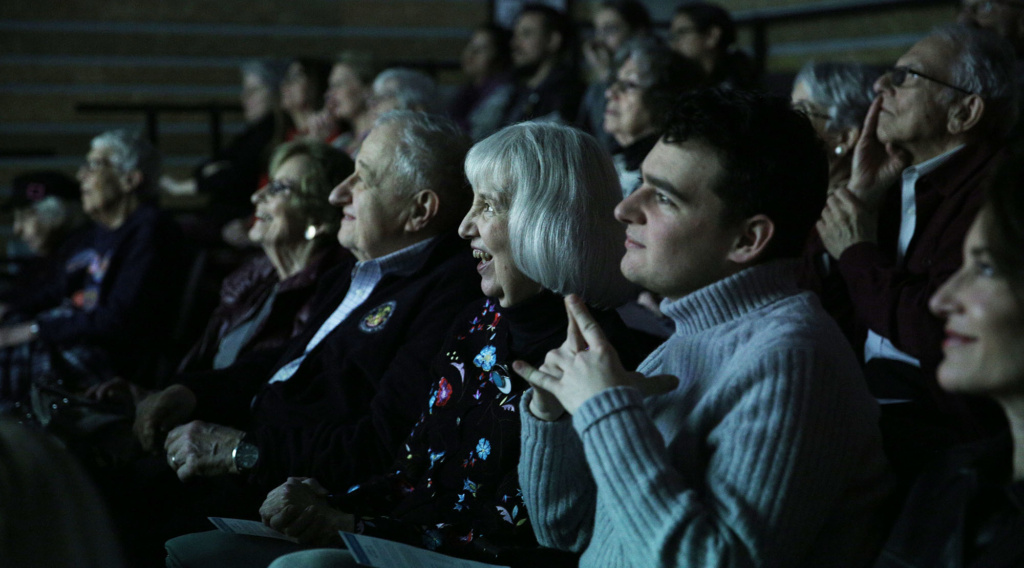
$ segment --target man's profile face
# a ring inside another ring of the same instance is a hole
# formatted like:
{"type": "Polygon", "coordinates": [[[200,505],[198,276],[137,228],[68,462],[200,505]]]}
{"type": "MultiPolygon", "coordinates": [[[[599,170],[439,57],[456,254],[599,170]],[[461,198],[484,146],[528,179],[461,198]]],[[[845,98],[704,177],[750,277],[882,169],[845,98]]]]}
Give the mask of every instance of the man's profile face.
{"type": "Polygon", "coordinates": [[[701,143],[689,141],[676,145],[660,140],[641,165],[643,184],[616,207],[615,217],[626,225],[626,252],[619,266],[627,279],[653,292],[669,298],[679,298],[729,275],[733,267],[728,260],[729,252],[739,236],[739,225],[726,225],[723,220],[725,204],[712,189],[722,175],[721,159],[712,149],[701,143]]]}
{"type": "Polygon", "coordinates": [[[521,15],[515,23],[511,43],[511,55],[515,67],[522,68],[540,65],[550,55],[549,46],[552,34],[546,30],[544,16],[538,13],[528,12],[521,15]]]}
{"type": "MultiPolygon", "coordinates": [[[[884,75],[875,82],[875,89],[883,99],[878,121],[878,137],[881,142],[912,148],[943,142],[949,135],[947,128],[948,111],[950,106],[948,88],[934,81],[909,73],[900,87],[893,86],[889,74],[884,75]]],[[[950,62],[957,56],[956,50],[944,40],[933,35],[920,41],[896,61],[896,67],[904,67],[953,85],[950,62]]]]}
{"type": "Polygon", "coordinates": [[[332,190],[329,203],[344,210],[338,237],[339,243],[351,252],[360,262],[380,257],[402,249],[406,209],[409,199],[400,194],[392,187],[390,170],[394,160],[394,146],[398,140],[398,126],[391,124],[373,128],[362,145],[356,160],[354,173],[332,190]]]}

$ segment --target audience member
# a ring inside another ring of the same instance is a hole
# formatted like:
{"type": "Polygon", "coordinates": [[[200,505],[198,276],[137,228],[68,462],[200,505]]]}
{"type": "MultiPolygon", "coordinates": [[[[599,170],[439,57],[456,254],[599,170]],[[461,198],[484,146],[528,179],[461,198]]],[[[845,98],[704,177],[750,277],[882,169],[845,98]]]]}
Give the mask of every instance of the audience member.
{"type": "MultiPolygon", "coordinates": [[[[332,191],[331,203],[343,211],[338,241],[359,260],[354,269],[344,265],[324,276],[305,331],[280,349],[251,353],[223,370],[182,375],[175,384],[148,397],[138,405],[135,428],[144,449],[165,448],[166,462],[181,481],[210,478],[195,487],[216,487],[226,515],[254,514],[267,492],[291,476],[313,476],[330,487],[346,487],[390,466],[401,443],[421,413],[422,393],[430,389],[429,377],[422,373],[439,349],[453,317],[479,296],[471,258],[454,229],[468,206],[470,194],[461,167],[469,143],[450,121],[410,111],[395,111],[380,118],[361,149],[354,173],[332,191]]],[[[176,534],[149,534],[161,543],[169,537],[201,529],[214,506],[205,494],[177,497],[171,483],[161,496],[170,502],[161,511],[173,511],[183,518],[176,534]],[[189,525],[187,515],[200,523],[189,525]]],[[[150,503],[140,515],[152,514],[150,503]]]]}
{"type": "Polygon", "coordinates": [[[570,324],[567,342],[548,355],[540,370],[518,361],[513,368],[535,387],[523,397],[520,475],[526,505],[540,544],[583,553],[580,566],[680,566],[707,565],[863,566],[875,556],[882,534],[881,511],[889,489],[875,403],[864,386],[856,361],[842,334],[810,293],[797,290],[789,258],[797,257],[825,199],[827,161],[811,125],[784,100],[719,89],[684,95],[667,120],[665,134],[643,163],[644,184],[616,207],[616,217],[626,224],[626,252],[620,266],[626,278],[665,297],[660,307],[676,322],[676,333],[633,373],[625,371],[619,358],[578,298],[567,299],[570,324]]]}
{"type": "Polygon", "coordinates": [[[806,64],[795,77],[791,97],[794,107],[808,117],[826,146],[830,167],[829,192],[848,186],[852,164],[853,150],[860,135],[865,116],[875,97],[874,82],[885,71],[875,66],[850,62],[819,62],[811,61],[806,64]]]}
{"type": "Polygon", "coordinates": [[[0,557],[5,568],[117,568],[126,566],[111,523],[96,491],[81,468],[64,449],[48,438],[24,425],[0,419],[0,557]]]}
{"type": "Polygon", "coordinates": [[[1000,405],[1012,428],[994,439],[955,449],[933,465],[918,479],[876,566],[880,568],[897,567],[971,566],[992,568],[1024,566],[1024,542],[1020,539],[1024,511],[1024,362],[1019,353],[1024,335],[1024,195],[1019,191],[1024,181],[1024,170],[1019,160],[1008,160],[996,177],[986,202],[969,231],[963,247],[963,264],[932,297],[929,305],[934,314],[945,321],[944,357],[937,370],[938,383],[946,390],[990,397],[1000,405]]]}
{"type": "Polygon", "coordinates": [[[325,96],[325,109],[314,121],[314,127],[320,138],[326,138],[329,134],[331,126],[339,121],[345,125],[345,131],[331,143],[354,157],[373,125],[376,115],[369,107],[373,80],[377,73],[377,69],[370,55],[353,51],[347,51],[340,54],[332,67],[325,96]]]}
{"type": "Polygon", "coordinates": [[[509,70],[511,66],[510,35],[507,30],[494,24],[484,24],[476,29],[461,54],[461,69],[468,81],[456,94],[450,105],[449,114],[473,140],[481,140],[500,128],[505,108],[509,105],[514,89],[509,70]]]}
{"type": "MultiPolygon", "coordinates": [[[[875,85],[878,96],[869,111],[855,149],[849,187],[832,192],[817,227],[824,248],[835,262],[819,285],[839,297],[824,297],[825,306],[838,318],[854,317],[840,324],[855,333],[854,344],[862,347],[866,378],[875,397],[902,406],[889,408],[882,416],[905,422],[886,427],[887,440],[898,468],[921,466],[928,452],[972,431],[961,402],[943,395],[934,379],[943,334],[941,322],[928,311],[928,298],[961,265],[958,249],[981,203],[981,185],[996,160],[1001,140],[1016,120],[1016,90],[1011,49],[1001,39],[989,33],[962,26],[952,25],[939,28],[909,49],[875,85]]],[[[810,247],[808,258],[820,258],[821,248],[810,247]]]]}
{"type": "MultiPolygon", "coordinates": [[[[959,22],[965,24],[989,30],[999,35],[1011,43],[1018,58],[1024,55],[1024,3],[1013,0],[962,0],[959,22]]],[[[1020,67],[1018,67],[1017,79],[1021,79],[1020,67]]]]}
{"type": "Polygon", "coordinates": [[[153,367],[175,316],[187,260],[182,251],[183,239],[175,224],[150,203],[155,193],[160,161],[158,153],[143,137],[123,131],[109,131],[94,138],[85,163],[79,169],[82,209],[95,224],[75,245],[56,278],[2,306],[3,311],[18,320],[0,328],[0,406],[26,399],[32,380],[60,381],[66,390],[84,389],[115,375],[152,384],[153,367]]]}
{"type": "Polygon", "coordinates": [[[613,140],[603,128],[606,99],[606,91],[614,77],[616,55],[626,42],[633,38],[644,37],[651,37],[652,22],[646,7],[638,0],[605,0],[598,6],[593,19],[594,32],[593,38],[583,43],[583,54],[589,70],[591,83],[584,94],[576,121],[577,126],[594,135],[610,150],[615,147],[613,140]]]}
{"type": "Polygon", "coordinates": [[[270,164],[271,181],[252,196],[255,220],[248,237],[263,248],[265,255],[247,263],[226,279],[221,289],[220,302],[202,336],[181,362],[179,372],[224,368],[249,351],[277,347],[303,331],[310,317],[311,304],[317,281],[338,263],[351,258],[339,248],[336,237],[341,217],[340,209],[324,206],[332,189],[353,172],[354,164],[344,152],[319,142],[296,141],[284,144],[276,150],[270,164]]]}
{"type": "MultiPolygon", "coordinates": [[[[446,553],[505,563],[532,557],[536,545],[518,489],[519,434],[518,401],[527,384],[510,370],[511,361],[521,357],[539,364],[546,353],[564,340],[567,322],[560,295],[578,292],[591,306],[613,308],[631,295],[632,287],[620,276],[609,278],[621,256],[623,231],[611,215],[619,194],[613,171],[604,152],[591,136],[565,126],[526,123],[507,128],[477,144],[467,156],[466,169],[476,197],[459,230],[463,238],[471,241],[486,298],[459,315],[430,371],[431,385],[424,412],[388,473],[329,496],[310,480],[292,479],[270,493],[260,512],[265,523],[308,544],[340,544],[338,530],[356,531],[446,553]]],[[[169,556],[182,567],[212,566],[226,559],[252,558],[252,566],[263,566],[279,552],[280,544],[267,541],[262,549],[244,539],[215,532],[179,538],[168,543],[169,556]]],[[[628,333],[612,312],[600,312],[602,327],[614,337],[625,338],[628,333]]],[[[353,562],[345,551],[331,553],[337,563],[353,562]]],[[[626,354],[638,362],[641,355],[626,346],[626,354]]],[[[287,560],[301,565],[303,554],[287,560]]]]}
{"type": "Polygon", "coordinates": [[[700,67],[669,49],[656,40],[645,38],[628,41],[616,55],[615,80],[607,87],[603,129],[616,140],[618,149],[613,156],[623,195],[628,195],[640,184],[640,164],[657,142],[664,124],[664,120],[678,96],[699,86],[705,78],[700,67]]]}
{"type": "Polygon", "coordinates": [[[709,84],[745,90],[755,88],[758,83],[757,73],[749,57],[736,47],[736,27],[728,11],[718,5],[699,1],[684,3],[677,7],[671,23],[669,34],[669,42],[672,48],[682,55],[700,64],[708,75],[709,84]]]}
{"type": "Polygon", "coordinates": [[[514,24],[511,46],[513,63],[517,77],[517,90],[502,122],[509,124],[527,120],[539,119],[566,122],[576,118],[583,88],[570,62],[570,56],[572,31],[569,20],[565,14],[544,4],[529,3],[524,5],[514,24]]]}
{"type": "Polygon", "coordinates": [[[431,112],[435,110],[437,95],[437,88],[435,80],[421,71],[398,67],[383,70],[374,80],[370,102],[370,109],[378,116],[393,110],[408,110],[420,112],[431,112]]]}
{"type": "Polygon", "coordinates": [[[268,162],[273,149],[283,138],[285,129],[279,107],[279,96],[282,72],[274,62],[255,60],[242,65],[242,87],[240,95],[246,127],[230,143],[215,156],[196,167],[191,178],[180,181],[166,175],[160,178],[160,189],[172,194],[204,194],[209,198],[208,216],[218,229],[226,222],[246,215],[249,210],[249,198],[260,185],[266,175],[268,162]]]}
{"type": "Polygon", "coordinates": [[[330,142],[340,133],[335,122],[322,123],[315,120],[324,105],[324,98],[332,65],[327,61],[315,58],[302,57],[294,60],[290,63],[281,83],[280,90],[281,107],[291,122],[284,136],[284,141],[290,141],[297,138],[310,137],[330,142]]]}
{"type": "Polygon", "coordinates": [[[86,218],[81,208],[80,190],[77,181],[62,173],[53,171],[23,173],[12,180],[12,195],[3,205],[3,209],[13,211],[14,220],[12,229],[15,237],[23,243],[30,256],[12,254],[12,248],[8,246],[8,255],[19,259],[18,272],[10,282],[6,282],[0,294],[0,302],[7,303],[32,292],[59,277],[69,254],[85,229],[86,218]]]}

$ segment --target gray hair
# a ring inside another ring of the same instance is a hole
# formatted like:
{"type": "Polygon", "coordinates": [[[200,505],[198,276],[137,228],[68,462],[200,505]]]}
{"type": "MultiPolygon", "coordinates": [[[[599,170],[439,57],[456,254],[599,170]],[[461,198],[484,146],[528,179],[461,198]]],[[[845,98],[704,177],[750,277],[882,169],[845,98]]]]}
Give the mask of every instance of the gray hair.
{"type": "Polygon", "coordinates": [[[437,88],[435,80],[425,73],[407,68],[396,67],[387,69],[378,74],[373,83],[373,91],[376,96],[380,96],[381,91],[388,87],[388,82],[393,83],[387,95],[396,97],[399,103],[399,110],[418,110],[431,111],[436,103],[436,94],[437,88]]]}
{"type": "Polygon", "coordinates": [[[388,173],[392,189],[401,195],[410,196],[421,190],[429,189],[451,203],[451,207],[446,206],[440,215],[448,221],[459,221],[472,197],[461,166],[471,143],[467,135],[451,120],[441,116],[407,110],[394,110],[381,115],[375,122],[374,128],[391,127],[397,128],[396,142],[393,146],[393,157],[388,173]]]}
{"type": "Polygon", "coordinates": [[[285,74],[287,67],[287,63],[279,60],[251,59],[242,64],[240,70],[243,76],[250,75],[258,78],[262,84],[269,88],[276,97],[282,80],[285,74]]]}
{"type": "Polygon", "coordinates": [[[134,171],[139,171],[142,175],[142,181],[136,193],[138,197],[146,200],[155,198],[161,166],[161,158],[159,153],[146,137],[140,133],[123,130],[111,130],[103,133],[92,139],[91,145],[93,149],[107,148],[112,152],[109,158],[110,162],[122,175],[134,171]]]}
{"type": "Polygon", "coordinates": [[[885,71],[880,67],[861,63],[849,62],[826,62],[810,61],[804,65],[794,79],[794,85],[803,82],[812,101],[826,110],[830,118],[826,123],[826,130],[837,131],[861,127],[868,110],[876,95],[873,86],[875,82],[885,71]]]}
{"type": "MultiPolygon", "coordinates": [[[[999,135],[1006,135],[1018,119],[1018,88],[1015,76],[1015,55],[1011,44],[993,32],[959,24],[948,24],[936,28],[931,35],[940,39],[955,47],[959,51],[950,66],[951,83],[970,92],[980,95],[986,102],[984,121],[999,135]]],[[[950,102],[959,94],[952,89],[945,89],[950,102]]]]}
{"type": "Polygon", "coordinates": [[[624,228],[614,218],[613,211],[621,196],[618,179],[609,155],[592,136],[571,127],[549,123],[526,122],[507,127],[476,144],[467,155],[465,167],[468,179],[474,187],[487,187],[496,193],[508,215],[508,230],[513,262],[522,273],[545,288],[563,295],[576,293],[594,307],[609,308],[624,304],[637,290],[621,274],[619,264],[624,253],[624,228]]]}

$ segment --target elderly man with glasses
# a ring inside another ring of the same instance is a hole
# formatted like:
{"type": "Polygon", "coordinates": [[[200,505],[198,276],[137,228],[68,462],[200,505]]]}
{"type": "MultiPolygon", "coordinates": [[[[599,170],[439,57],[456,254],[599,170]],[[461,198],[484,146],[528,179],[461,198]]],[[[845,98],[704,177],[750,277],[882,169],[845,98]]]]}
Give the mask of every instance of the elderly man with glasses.
{"type": "MultiPolygon", "coordinates": [[[[935,368],[941,357],[942,324],[928,312],[927,299],[960,266],[960,246],[981,201],[983,181],[1000,154],[1001,143],[1016,119],[1016,85],[1013,77],[1014,61],[1010,46],[993,34],[954,24],[937,29],[906,52],[875,84],[876,98],[867,115],[862,136],[855,149],[850,184],[832,193],[816,227],[828,256],[816,275],[827,306],[853,336],[855,345],[862,349],[869,386],[882,403],[892,403],[882,418],[910,423],[890,423],[893,445],[903,436],[915,452],[893,454],[911,468],[917,465],[929,449],[946,444],[969,430],[963,405],[940,392],[935,380],[935,368]]],[[[808,259],[820,260],[821,249],[808,252],[808,259]]]]}

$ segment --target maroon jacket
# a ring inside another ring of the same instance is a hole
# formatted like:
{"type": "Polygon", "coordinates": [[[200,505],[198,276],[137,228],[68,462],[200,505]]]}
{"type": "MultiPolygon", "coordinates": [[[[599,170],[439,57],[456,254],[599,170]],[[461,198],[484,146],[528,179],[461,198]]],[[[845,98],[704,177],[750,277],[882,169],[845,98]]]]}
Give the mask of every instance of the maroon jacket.
{"type": "MultiPolygon", "coordinates": [[[[262,255],[242,265],[224,280],[221,288],[220,303],[213,313],[202,336],[183,359],[179,367],[179,372],[211,370],[222,338],[245,318],[263,307],[279,277],[270,260],[262,255]]],[[[325,272],[342,263],[354,264],[354,257],[335,243],[326,250],[318,252],[303,270],[281,282],[270,313],[254,332],[249,340],[239,351],[238,356],[258,350],[283,346],[290,339],[303,331],[310,317],[310,305],[319,279],[325,272]]]]}
{"type": "Polygon", "coordinates": [[[963,241],[983,201],[984,183],[1002,153],[999,149],[986,144],[967,145],[934,171],[920,178],[916,186],[917,224],[901,267],[895,264],[901,214],[901,180],[887,192],[880,213],[878,243],[858,243],[847,248],[827,276],[822,274],[820,258],[825,250],[817,235],[813,235],[805,255],[803,285],[821,294],[824,305],[850,336],[855,348],[861,351],[868,328],[888,339],[900,350],[918,359],[930,390],[943,397],[934,378],[936,368],[942,357],[943,323],[929,311],[928,302],[933,293],[961,266],[963,241]]]}

